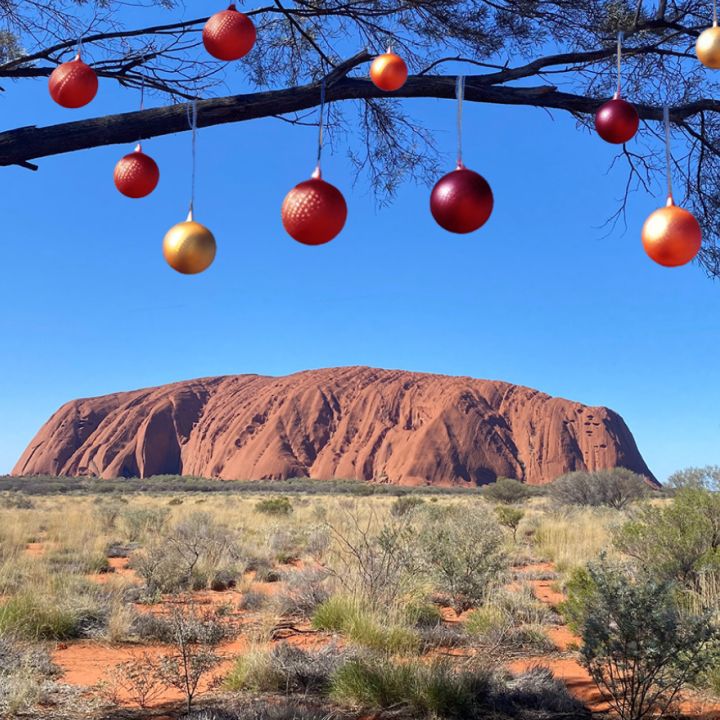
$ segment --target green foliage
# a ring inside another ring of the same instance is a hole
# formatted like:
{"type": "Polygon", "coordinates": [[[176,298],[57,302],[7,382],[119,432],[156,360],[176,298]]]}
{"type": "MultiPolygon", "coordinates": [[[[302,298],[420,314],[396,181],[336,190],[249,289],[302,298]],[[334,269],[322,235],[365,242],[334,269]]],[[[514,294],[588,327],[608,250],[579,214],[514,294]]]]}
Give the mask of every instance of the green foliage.
{"type": "Polygon", "coordinates": [[[0,604],[0,635],[7,634],[27,640],[62,640],[83,637],[104,626],[107,618],[108,610],[99,593],[94,595],[91,588],[86,589],[79,588],[66,588],[63,592],[41,593],[28,590],[15,595],[0,604]]]}
{"type": "Polygon", "coordinates": [[[436,626],[442,622],[443,617],[441,611],[434,603],[428,602],[412,602],[404,607],[404,616],[409,624],[415,627],[427,628],[436,626]]]}
{"type": "Polygon", "coordinates": [[[676,604],[673,583],[602,562],[588,567],[592,590],[586,594],[580,611],[583,661],[599,688],[609,696],[611,704],[622,720],[641,720],[666,713],[684,686],[697,681],[712,663],[711,645],[719,638],[717,629],[706,616],[693,616],[681,613],[676,604]]]}
{"type": "Polygon", "coordinates": [[[420,497],[412,495],[405,496],[399,497],[391,503],[390,511],[394,517],[401,517],[417,509],[425,503],[424,499],[420,497]]]}
{"type": "Polygon", "coordinates": [[[422,567],[434,584],[436,590],[449,595],[457,609],[462,610],[481,604],[490,588],[508,566],[502,531],[492,511],[481,503],[470,505],[427,508],[419,527],[416,541],[422,567]]]}
{"type": "Polygon", "coordinates": [[[594,472],[572,472],[558,478],[550,486],[550,496],[562,504],[597,507],[606,506],[619,510],[648,496],[650,488],[644,477],[622,467],[594,472]]]}
{"type": "Polygon", "coordinates": [[[339,702],[368,709],[381,710],[397,706],[407,706],[414,717],[467,718],[477,717],[478,705],[484,701],[490,693],[492,676],[488,671],[480,670],[461,672],[455,671],[447,661],[437,660],[428,665],[419,662],[395,663],[388,661],[358,659],[345,663],[332,678],[332,698],[339,702]]]}
{"type": "Polygon", "coordinates": [[[508,504],[519,503],[531,497],[541,494],[542,490],[530,486],[515,479],[510,478],[500,477],[493,483],[483,486],[482,491],[483,495],[491,501],[508,504]]]}
{"type": "Polygon", "coordinates": [[[473,636],[482,637],[500,633],[507,627],[508,619],[506,615],[500,608],[491,605],[477,608],[470,611],[467,616],[465,626],[468,633],[473,636]]]}
{"type": "Polygon", "coordinates": [[[720,495],[701,489],[684,489],[679,491],[673,500],[660,506],[647,506],[641,509],[633,519],[625,524],[614,533],[613,543],[622,552],[638,561],[640,566],[661,579],[674,579],[686,588],[695,589],[704,570],[720,568],[720,495]]]}
{"type": "Polygon", "coordinates": [[[420,647],[420,636],[410,628],[385,620],[381,620],[354,601],[338,596],[333,596],[319,606],[312,619],[312,624],[315,629],[344,634],[353,643],[382,653],[393,654],[406,654],[418,652],[420,647]]]}
{"type": "Polygon", "coordinates": [[[703,489],[716,492],[720,489],[720,466],[715,465],[697,468],[693,467],[677,471],[670,476],[667,481],[667,486],[672,489],[678,490],[683,489],[703,489]]]}
{"type": "Polygon", "coordinates": [[[591,602],[593,595],[597,592],[597,588],[590,573],[586,567],[578,567],[571,571],[566,584],[566,600],[561,603],[558,608],[571,630],[576,633],[580,632],[586,618],[585,613],[591,602]]]}
{"type": "Polygon", "coordinates": [[[521,509],[510,506],[501,505],[494,508],[498,521],[501,525],[511,530],[513,535],[513,539],[516,540],[518,526],[525,516],[525,512],[521,509]]]}
{"type": "Polygon", "coordinates": [[[293,507],[289,498],[284,496],[280,496],[276,497],[263,499],[256,503],[255,510],[260,513],[276,516],[285,516],[290,515],[293,511],[293,507]]]}

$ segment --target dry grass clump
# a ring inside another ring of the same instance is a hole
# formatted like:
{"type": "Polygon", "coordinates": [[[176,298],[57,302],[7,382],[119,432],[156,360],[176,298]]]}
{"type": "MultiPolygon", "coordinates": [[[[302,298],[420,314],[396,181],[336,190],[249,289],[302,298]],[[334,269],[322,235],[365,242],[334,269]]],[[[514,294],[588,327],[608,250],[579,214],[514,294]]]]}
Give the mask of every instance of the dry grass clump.
{"type": "Polygon", "coordinates": [[[560,572],[567,572],[575,568],[584,566],[604,552],[613,554],[611,535],[612,528],[622,521],[623,515],[614,510],[599,508],[585,508],[564,512],[546,514],[540,518],[535,529],[534,536],[538,552],[545,558],[554,562],[560,572]]]}

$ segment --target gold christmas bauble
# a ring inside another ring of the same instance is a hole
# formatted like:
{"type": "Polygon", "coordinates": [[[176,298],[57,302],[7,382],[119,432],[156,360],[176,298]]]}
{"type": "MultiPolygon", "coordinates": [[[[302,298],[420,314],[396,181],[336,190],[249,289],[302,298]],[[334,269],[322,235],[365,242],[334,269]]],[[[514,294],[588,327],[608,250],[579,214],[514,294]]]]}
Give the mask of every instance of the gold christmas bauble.
{"type": "Polygon", "coordinates": [[[163,253],[166,260],[173,269],[184,274],[198,274],[207,269],[212,263],[216,254],[216,243],[213,235],[208,228],[194,221],[191,212],[185,222],[178,223],[169,230],[163,239],[163,253]]]}
{"type": "Polygon", "coordinates": [[[696,42],[696,53],[702,64],[709,68],[716,69],[720,68],[720,27],[714,25],[701,33],[696,42]]]}

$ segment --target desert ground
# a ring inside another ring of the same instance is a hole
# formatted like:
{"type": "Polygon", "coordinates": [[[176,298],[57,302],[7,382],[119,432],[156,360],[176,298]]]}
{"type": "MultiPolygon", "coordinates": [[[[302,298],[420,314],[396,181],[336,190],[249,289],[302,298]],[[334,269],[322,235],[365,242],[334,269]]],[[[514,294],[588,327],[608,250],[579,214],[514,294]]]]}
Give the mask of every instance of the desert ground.
{"type": "Polygon", "coordinates": [[[716,494],[698,487],[663,493],[609,473],[576,473],[541,491],[505,479],[474,492],[313,482],[228,486],[224,492],[204,492],[189,482],[59,483],[51,478],[7,479],[0,497],[0,717],[273,719],[368,718],[569,718],[720,717],[720,658],[714,622],[720,607],[720,573],[710,526],[720,527],[720,503],[716,494]]]}

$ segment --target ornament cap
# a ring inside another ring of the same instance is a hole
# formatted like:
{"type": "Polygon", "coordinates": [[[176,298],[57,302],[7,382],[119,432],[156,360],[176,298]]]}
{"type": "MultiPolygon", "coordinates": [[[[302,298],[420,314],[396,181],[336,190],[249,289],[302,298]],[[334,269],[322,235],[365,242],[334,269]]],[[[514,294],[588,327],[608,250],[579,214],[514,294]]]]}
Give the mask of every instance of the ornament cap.
{"type": "Polygon", "coordinates": [[[313,172],[311,176],[314,179],[321,179],[322,177],[322,173],[320,165],[318,164],[313,172]]]}
{"type": "Polygon", "coordinates": [[[237,11],[236,5],[233,1],[233,3],[230,3],[227,9],[230,11],[237,11]]]}
{"type": "Polygon", "coordinates": [[[621,99],[621,92],[619,89],[614,93],[613,98],[615,100],[621,99]]]}
{"type": "Polygon", "coordinates": [[[140,153],[142,152],[142,146],[140,142],[138,142],[133,152],[140,153]]]}
{"type": "Polygon", "coordinates": [[[194,216],[192,204],[191,205],[185,222],[193,222],[194,220],[194,216]]]}
{"type": "Polygon", "coordinates": [[[78,50],[74,58],[73,59],[74,62],[81,61],[82,59],[80,50],[78,50]]]}
{"type": "Polygon", "coordinates": [[[673,195],[669,193],[666,202],[666,207],[672,207],[675,205],[673,195]]]}
{"type": "Polygon", "coordinates": [[[456,171],[465,169],[465,166],[462,160],[463,159],[458,159],[456,166],[456,171]]]}

